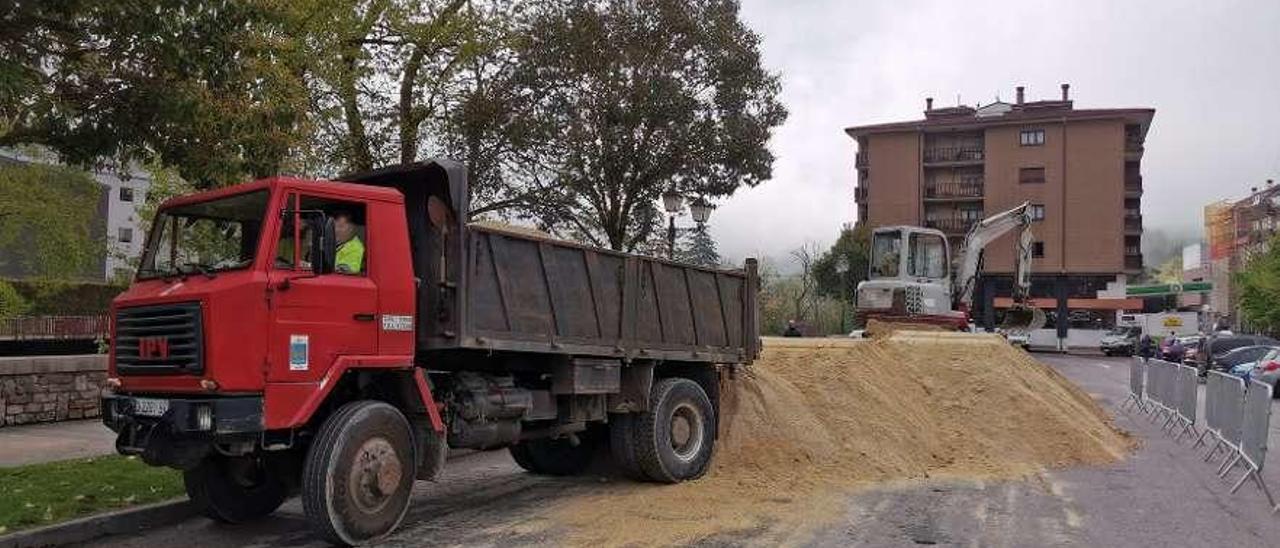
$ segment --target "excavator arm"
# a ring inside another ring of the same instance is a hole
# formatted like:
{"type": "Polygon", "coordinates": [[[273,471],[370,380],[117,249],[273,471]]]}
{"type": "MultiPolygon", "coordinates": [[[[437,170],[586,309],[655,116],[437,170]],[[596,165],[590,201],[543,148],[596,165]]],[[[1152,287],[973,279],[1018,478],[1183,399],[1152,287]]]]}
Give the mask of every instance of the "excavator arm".
{"type": "Polygon", "coordinates": [[[1025,202],[1018,206],[980,221],[967,234],[956,276],[956,292],[954,299],[962,309],[971,310],[983,250],[994,241],[1014,230],[1022,230],[1015,240],[1015,272],[1013,294],[1013,305],[1008,312],[1003,327],[1009,331],[1029,332],[1044,325],[1044,313],[1029,305],[1030,281],[1033,235],[1031,229],[1030,203],[1025,202]]]}

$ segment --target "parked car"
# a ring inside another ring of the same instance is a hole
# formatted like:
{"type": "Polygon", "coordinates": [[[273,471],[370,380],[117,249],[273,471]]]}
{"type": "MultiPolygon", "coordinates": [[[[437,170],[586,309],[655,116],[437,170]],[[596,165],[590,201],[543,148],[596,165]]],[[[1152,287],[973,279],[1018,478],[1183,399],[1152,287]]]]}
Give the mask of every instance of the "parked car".
{"type": "Polygon", "coordinates": [[[1256,363],[1250,374],[1251,379],[1270,385],[1273,390],[1273,398],[1280,398],[1280,380],[1280,352],[1270,358],[1256,363]]]}
{"type": "Polygon", "coordinates": [[[1103,336],[1100,342],[1100,348],[1103,353],[1108,356],[1119,355],[1134,355],[1138,341],[1141,335],[1141,328],[1137,326],[1127,326],[1125,327],[1116,327],[1103,336]]]}
{"type": "Polygon", "coordinates": [[[1030,350],[1030,334],[1026,332],[1018,332],[1016,333],[1006,333],[1005,336],[1006,340],[1011,344],[1024,350],[1030,350]]]}
{"type": "Polygon", "coordinates": [[[1198,363],[1200,351],[1204,341],[1202,336],[1187,337],[1183,343],[1185,350],[1183,361],[1184,364],[1193,365],[1198,363]]]}
{"type": "Polygon", "coordinates": [[[1238,366],[1252,364],[1265,359],[1277,350],[1277,346],[1261,345],[1254,345],[1237,348],[1224,353],[1215,358],[1215,368],[1225,372],[1230,372],[1238,366]]]}
{"type": "MultiPolygon", "coordinates": [[[[1253,335],[1219,335],[1206,338],[1199,351],[1195,364],[1198,368],[1202,376],[1206,374],[1208,370],[1212,369],[1225,371],[1230,369],[1230,365],[1225,367],[1218,361],[1227,353],[1240,348],[1252,346],[1280,346],[1280,341],[1265,336],[1253,335]]],[[[1241,360],[1232,365],[1236,365],[1250,360],[1241,360]]]]}

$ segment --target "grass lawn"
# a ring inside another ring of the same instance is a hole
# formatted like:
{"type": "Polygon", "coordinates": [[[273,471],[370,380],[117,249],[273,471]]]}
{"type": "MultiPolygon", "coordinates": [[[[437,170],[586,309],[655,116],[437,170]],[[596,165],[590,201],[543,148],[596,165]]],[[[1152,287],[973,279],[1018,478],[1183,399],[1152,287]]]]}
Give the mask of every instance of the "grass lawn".
{"type": "Polygon", "coordinates": [[[0,535],[20,529],[44,525],[124,507],[172,499],[185,495],[180,472],[169,468],[148,466],[135,457],[115,455],[5,468],[0,468],[0,535]]]}

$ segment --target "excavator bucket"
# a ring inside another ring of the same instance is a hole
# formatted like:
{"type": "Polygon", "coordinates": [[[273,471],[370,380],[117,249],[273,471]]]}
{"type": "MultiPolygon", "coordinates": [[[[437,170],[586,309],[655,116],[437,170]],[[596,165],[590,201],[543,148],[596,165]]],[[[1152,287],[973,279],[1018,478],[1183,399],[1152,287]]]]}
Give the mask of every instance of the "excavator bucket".
{"type": "Polygon", "coordinates": [[[1008,333],[1029,333],[1044,326],[1047,319],[1044,313],[1041,309],[1023,304],[1015,304],[1006,311],[1001,329],[1008,333]]]}

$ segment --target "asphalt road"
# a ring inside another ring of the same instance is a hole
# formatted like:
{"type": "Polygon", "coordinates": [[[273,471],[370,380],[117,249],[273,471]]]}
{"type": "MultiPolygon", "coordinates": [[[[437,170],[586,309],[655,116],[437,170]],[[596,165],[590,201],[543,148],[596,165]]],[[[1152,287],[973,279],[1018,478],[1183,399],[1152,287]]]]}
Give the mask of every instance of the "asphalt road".
{"type": "MultiPolygon", "coordinates": [[[[983,546],[1280,546],[1280,515],[1273,516],[1258,488],[1248,483],[1235,495],[1229,494],[1230,482],[1218,479],[1187,442],[1175,443],[1148,420],[1117,411],[1117,424],[1139,438],[1143,444],[1130,458],[1108,467],[1066,469],[1043,473],[1029,481],[1005,482],[920,481],[896,484],[850,496],[844,519],[814,533],[807,543],[816,546],[902,546],[906,545],[983,546]]],[[[580,495],[603,486],[599,478],[548,479],[520,472],[504,451],[455,456],[440,482],[418,484],[409,517],[385,546],[464,546],[557,545],[560,535],[540,515],[547,502],[580,495]]],[[[94,546],[153,548],[157,546],[319,546],[319,542],[308,533],[297,500],[290,502],[270,520],[245,526],[225,527],[201,518],[135,535],[105,538],[94,546]]],[[[1127,359],[1038,354],[1042,360],[1052,365],[1112,410],[1125,399],[1127,376],[1127,359]]],[[[753,531],[736,531],[695,543],[701,546],[763,545],[753,531]]],[[[1280,464],[1275,456],[1264,476],[1280,495],[1280,464]]],[[[1280,447],[1280,416],[1272,424],[1271,447],[1280,447]]]]}

